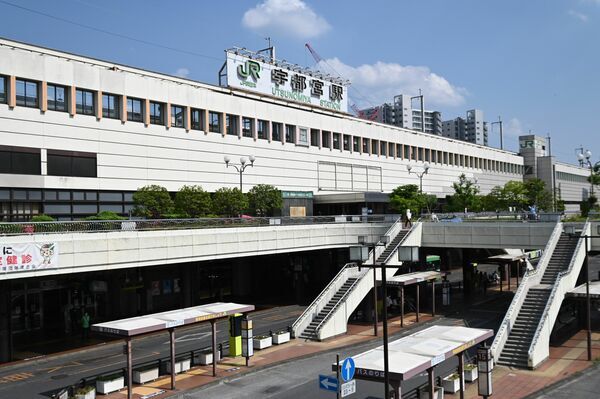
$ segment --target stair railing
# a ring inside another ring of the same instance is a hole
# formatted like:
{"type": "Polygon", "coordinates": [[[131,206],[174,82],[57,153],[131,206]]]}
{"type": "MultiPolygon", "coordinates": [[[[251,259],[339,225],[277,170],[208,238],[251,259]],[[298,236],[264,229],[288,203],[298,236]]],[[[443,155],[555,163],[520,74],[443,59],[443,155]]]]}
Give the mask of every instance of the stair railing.
{"type": "Polygon", "coordinates": [[[346,291],[342,296],[329,311],[315,328],[315,333],[318,334],[318,332],[321,327],[331,316],[337,309],[339,305],[345,301],[348,296],[353,290],[360,280],[360,279],[357,278],[346,291]]]}
{"type": "Polygon", "coordinates": [[[501,324],[498,329],[491,347],[493,358],[497,362],[519,313],[528,291],[533,286],[539,284],[556,246],[560,238],[563,228],[562,223],[558,222],[555,226],[536,268],[533,268],[527,259],[527,270],[516,292],[501,324]]]}
{"type": "MultiPolygon", "coordinates": [[[[403,238],[403,239],[398,242],[388,256],[382,263],[387,264],[387,263],[397,250],[402,244],[410,235],[412,233],[416,230],[416,226],[421,222],[417,222],[412,225],[410,229],[403,238]]],[[[385,250],[389,249],[386,246],[385,250]]]]}
{"type": "MultiPolygon", "coordinates": [[[[528,353],[528,366],[534,368],[549,356],[549,341],[553,326],[561,306],[566,293],[575,287],[585,257],[584,238],[580,237],[577,243],[569,264],[568,269],[558,273],[541,318],[534,335],[528,353]]],[[[580,236],[590,235],[591,229],[591,225],[588,219],[584,227],[580,236]]]]}

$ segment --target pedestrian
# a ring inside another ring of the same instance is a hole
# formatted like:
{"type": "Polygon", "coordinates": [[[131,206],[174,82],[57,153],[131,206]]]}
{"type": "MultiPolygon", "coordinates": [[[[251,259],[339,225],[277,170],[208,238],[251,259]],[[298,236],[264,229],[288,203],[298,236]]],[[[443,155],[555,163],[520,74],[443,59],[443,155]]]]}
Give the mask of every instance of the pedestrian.
{"type": "Polygon", "coordinates": [[[412,215],[411,210],[407,208],[406,213],[406,223],[405,227],[410,228],[412,227],[412,219],[411,221],[412,215]]]}
{"type": "Polygon", "coordinates": [[[88,339],[89,338],[90,320],[90,316],[87,311],[84,311],[84,313],[81,319],[82,335],[82,340],[88,339]]]}
{"type": "Polygon", "coordinates": [[[434,213],[433,214],[432,212],[431,217],[432,222],[439,222],[439,220],[438,216],[434,213]]]}

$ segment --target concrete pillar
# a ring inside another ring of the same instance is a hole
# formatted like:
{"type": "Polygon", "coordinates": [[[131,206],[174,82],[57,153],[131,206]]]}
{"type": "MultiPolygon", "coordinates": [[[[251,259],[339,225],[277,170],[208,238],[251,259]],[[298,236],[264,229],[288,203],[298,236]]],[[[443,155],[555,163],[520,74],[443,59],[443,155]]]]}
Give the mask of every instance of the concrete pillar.
{"type": "Polygon", "coordinates": [[[165,106],[165,126],[168,130],[171,126],[171,105],[170,103],[166,103],[165,106]]]}
{"type": "Polygon", "coordinates": [[[189,132],[191,128],[191,108],[188,106],[187,105],[184,109],[184,127],[187,133],[188,132],[189,132]]]}
{"type": "Polygon", "coordinates": [[[102,91],[97,91],[96,94],[95,103],[96,107],[95,111],[97,120],[100,121],[102,118],[103,112],[102,114],[103,108],[102,95],[103,95],[102,91]]]}
{"type": "Polygon", "coordinates": [[[123,95],[120,99],[121,103],[120,102],[121,109],[120,118],[122,123],[125,123],[127,120],[127,96],[123,95]]]}
{"type": "Polygon", "coordinates": [[[47,111],[47,99],[48,101],[47,94],[47,83],[48,82],[44,81],[41,82],[41,86],[40,101],[39,105],[40,109],[43,113],[47,111]]]}
{"type": "Polygon", "coordinates": [[[226,113],[222,112],[224,113],[220,113],[221,122],[220,125],[221,131],[223,138],[226,134],[226,113]]]}
{"type": "Polygon", "coordinates": [[[14,76],[10,76],[8,80],[8,105],[11,109],[15,107],[16,105],[16,77],[14,76]]]}
{"type": "Polygon", "coordinates": [[[209,119],[208,121],[209,114],[207,110],[203,110],[202,112],[204,113],[203,122],[203,129],[205,133],[205,135],[208,134],[209,130],[209,119]]]}
{"type": "Polygon", "coordinates": [[[150,123],[150,103],[149,99],[145,99],[144,101],[145,103],[143,113],[143,118],[145,126],[148,127],[150,123]]]}

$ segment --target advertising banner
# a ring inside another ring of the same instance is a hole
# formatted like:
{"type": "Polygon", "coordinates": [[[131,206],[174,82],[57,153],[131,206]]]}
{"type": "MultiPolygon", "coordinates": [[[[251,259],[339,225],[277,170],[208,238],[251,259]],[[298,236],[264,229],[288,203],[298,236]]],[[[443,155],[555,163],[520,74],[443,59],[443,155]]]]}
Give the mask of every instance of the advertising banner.
{"type": "Polygon", "coordinates": [[[0,272],[16,272],[54,268],[59,267],[58,260],[59,251],[58,248],[58,243],[22,243],[20,244],[8,244],[0,245],[0,272]]]}

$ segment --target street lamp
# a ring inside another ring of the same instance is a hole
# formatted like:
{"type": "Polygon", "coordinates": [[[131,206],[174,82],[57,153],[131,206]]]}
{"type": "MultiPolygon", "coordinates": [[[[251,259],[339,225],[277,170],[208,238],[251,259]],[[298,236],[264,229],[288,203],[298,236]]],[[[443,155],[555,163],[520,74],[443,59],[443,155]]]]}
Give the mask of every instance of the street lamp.
{"type": "Polygon", "coordinates": [[[590,196],[594,196],[594,191],[593,170],[593,166],[590,160],[592,155],[591,151],[586,149],[585,153],[581,148],[581,152],[577,154],[578,159],[581,165],[583,166],[584,164],[588,166],[590,170],[590,184],[591,182],[590,196]]]}
{"type": "Polygon", "coordinates": [[[409,174],[415,174],[418,176],[420,183],[420,190],[421,194],[423,192],[422,188],[422,184],[423,176],[428,173],[428,171],[430,167],[429,163],[425,162],[423,166],[423,170],[422,172],[418,172],[412,171],[412,167],[411,164],[407,165],[407,169],[409,174]]]}
{"type": "Polygon", "coordinates": [[[248,166],[253,166],[256,159],[255,156],[251,155],[248,158],[248,160],[244,157],[240,157],[240,161],[239,165],[231,163],[231,159],[228,155],[224,156],[224,161],[227,167],[231,166],[238,171],[240,179],[240,191],[243,192],[242,187],[243,189],[243,173],[248,166]],[[250,163],[247,163],[248,161],[249,159],[250,163]]]}

